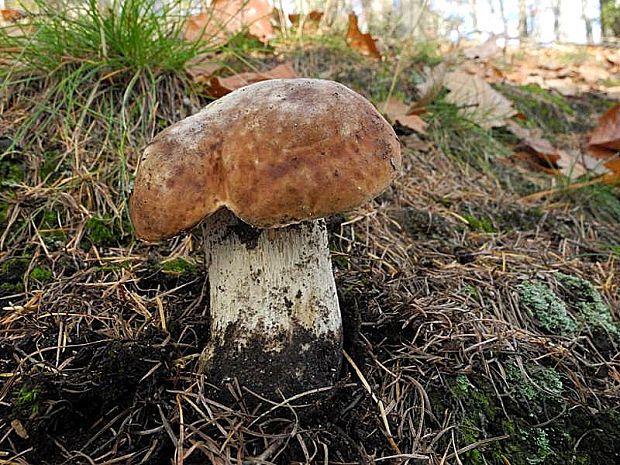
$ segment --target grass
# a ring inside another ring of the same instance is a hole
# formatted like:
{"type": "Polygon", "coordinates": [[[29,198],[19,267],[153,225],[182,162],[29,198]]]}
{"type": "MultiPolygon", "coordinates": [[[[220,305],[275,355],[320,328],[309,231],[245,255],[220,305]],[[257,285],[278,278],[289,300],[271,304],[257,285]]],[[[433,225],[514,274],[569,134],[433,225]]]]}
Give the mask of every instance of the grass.
{"type": "MultiPolygon", "coordinates": [[[[157,2],[153,0],[130,0],[113,3],[111,10],[101,10],[95,0],[84,2],[49,2],[34,0],[34,12],[16,35],[15,29],[0,29],[0,55],[5,62],[0,68],[0,109],[21,108],[24,115],[3,127],[12,142],[9,149],[0,155],[0,169],[9,171],[10,179],[36,187],[34,194],[42,199],[46,210],[60,207],[63,227],[78,227],[91,217],[111,217],[126,223],[125,201],[130,190],[138,149],[156,132],[173,121],[192,113],[201,106],[201,101],[183,70],[186,63],[199,54],[214,50],[208,44],[184,41],[180,36],[181,18],[174,13],[181,2],[157,2]],[[62,201],[67,196],[74,198],[77,205],[82,205],[87,209],[77,223],[62,201]],[[30,164],[16,165],[14,159],[26,160],[30,164]]],[[[24,228],[14,227],[10,239],[17,240],[24,228]]]]}

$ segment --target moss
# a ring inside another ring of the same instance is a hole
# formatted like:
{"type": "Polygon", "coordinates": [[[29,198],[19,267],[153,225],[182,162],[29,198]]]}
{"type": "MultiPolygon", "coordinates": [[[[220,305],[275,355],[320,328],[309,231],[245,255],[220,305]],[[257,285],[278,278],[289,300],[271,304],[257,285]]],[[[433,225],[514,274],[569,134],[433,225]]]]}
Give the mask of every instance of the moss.
{"type": "Polygon", "coordinates": [[[549,287],[536,281],[525,281],[517,286],[521,304],[527,308],[535,319],[538,326],[550,333],[559,333],[563,335],[573,335],[577,329],[577,323],[568,313],[565,303],[557,297],[549,287]]]}
{"type": "Polygon", "coordinates": [[[23,164],[14,157],[6,157],[0,160],[0,184],[6,184],[19,183],[23,181],[25,177],[25,170],[23,164]]]}
{"type": "Polygon", "coordinates": [[[467,376],[463,375],[458,375],[455,381],[451,387],[451,390],[455,396],[462,396],[466,395],[469,391],[470,384],[467,376]]]}
{"type": "Polygon", "coordinates": [[[113,230],[113,220],[99,217],[93,217],[86,222],[85,229],[85,237],[89,239],[93,245],[100,246],[111,245],[115,238],[113,230]]]}
{"type": "Polygon", "coordinates": [[[41,399],[43,391],[41,386],[25,384],[11,394],[12,413],[12,417],[29,418],[35,415],[39,412],[41,404],[41,399]]]}
{"type": "Polygon", "coordinates": [[[13,280],[16,279],[21,279],[25,273],[30,263],[30,259],[22,257],[17,257],[8,259],[1,264],[0,271],[3,279],[13,280]]]}
{"type": "Polygon", "coordinates": [[[36,266],[31,271],[29,274],[29,280],[36,281],[42,283],[46,283],[50,281],[52,277],[52,271],[46,267],[42,267],[36,266]]]}
{"type": "Polygon", "coordinates": [[[555,369],[542,366],[532,366],[526,363],[527,377],[517,366],[511,365],[506,368],[507,377],[513,387],[515,394],[523,399],[531,402],[534,407],[538,403],[546,403],[558,400],[562,393],[564,387],[559,374],[555,369]]]}
{"type": "Polygon", "coordinates": [[[47,184],[51,184],[58,179],[63,176],[67,177],[70,176],[70,168],[67,162],[63,160],[62,154],[55,152],[47,152],[42,155],[42,163],[39,169],[39,174],[41,181],[46,181],[47,184]]]}
{"type": "Polygon", "coordinates": [[[613,322],[609,308],[605,304],[600,294],[590,282],[581,278],[557,272],[556,276],[559,281],[564,285],[573,305],[579,310],[581,318],[588,324],[600,327],[608,332],[618,336],[620,334],[617,323],[613,322]]]}
{"type": "Polygon", "coordinates": [[[193,273],[197,270],[195,264],[181,258],[176,259],[167,261],[162,263],[161,268],[162,272],[166,273],[175,274],[193,273]]]}
{"type": "Polygon", "coordinates": [[[574,112],[570,105],[560,96],[537,86],[526,86],[498,85],[498,90],[508,97],[514,104],[518,111],[525,116],[529,125],[541,128],[547,136],[553,138],[553,135],[557,135],[564,134],[572,128],[572,116],[574,112]]]}
{"type": "Polygon", "coordinates": [[[462,290],[464,294],[470,296],[476,300],[480,300],[480,295],[478,289],[474,287],[469,285],[465,285],[462,290]]]}
{"type": "Polygon", "coordinates": [[[535,447],[535,453],[531,456],[527,458],[527,464],[534,465],[544,463],[550,455],[554,454],[554,452],[550,445],[549,439],[545,430],[541,428],[536,428],[529,431],[525,431],[526,439],[530,441],[535,447]]]}
{"type": "Polygon", "coordinates": [[[474,231],[478,231],[490,233],[496,233],[497,231],[493,224],[493,220],[487,215],[482,215],[478,218],[474,217],[472,214],[466,213],[462,215],[468,222],[469,227],[474,231]]]}
{"type": "Polygon", "coordinates": [[[0,202],[0,229],[2,229],[7,226],[8,220],[8,215],[9,205],[8,203],[3,201],[4,202],[0,202]]]}
{"type": "Polygon", "coordinates": [[[16,283],[2,282],[0,285],[0,294],[3,294],[7,295],[20,293],[24,291],[24,287],[23,283],[20,282],[16,283]]]}

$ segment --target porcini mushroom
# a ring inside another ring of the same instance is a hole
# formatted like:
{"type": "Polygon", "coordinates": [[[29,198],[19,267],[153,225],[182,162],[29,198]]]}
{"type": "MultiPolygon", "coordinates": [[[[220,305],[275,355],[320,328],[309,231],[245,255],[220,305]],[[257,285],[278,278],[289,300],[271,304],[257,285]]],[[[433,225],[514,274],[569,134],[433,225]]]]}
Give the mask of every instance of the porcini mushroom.
{"type": "Polygon", "coordinates": [[[205,107],[202,111],[168,127],[146,147],[138,169],[130,204],[132,222],[139,237],[153,242],[169,238],[204,221],[205,245],[210,261],[208,268],[210,291],[210,342],[202,353],[200,367],[214,385],[235,377],[243,384],[262,395],[289,394],[334,383],[341,363],[342,325],[325,226],[322,218],[353,209],[385,190],[394,178],[401,164],[399,141],[390,125],[365,98],[336,82],[314,79],[267,80],[239,89],[205,107]]]}

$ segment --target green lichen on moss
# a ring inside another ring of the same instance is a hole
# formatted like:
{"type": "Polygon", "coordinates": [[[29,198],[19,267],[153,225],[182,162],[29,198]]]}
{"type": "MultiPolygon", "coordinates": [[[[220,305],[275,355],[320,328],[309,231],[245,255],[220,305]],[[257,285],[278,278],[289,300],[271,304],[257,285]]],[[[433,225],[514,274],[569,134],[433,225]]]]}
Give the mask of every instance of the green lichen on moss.
{"type": "Polygon", "coordinates": [[[460,396],[466,395],[469,391],[469,387],[470,385],[467,376],[463,375],[459,375],[455,380],[454,385],[450,388],[455,395],[460,396]]]}
{"type": "Polygon", "coordinates": [[[42,266],[36,266],[30,271],[29,276],[29,280],[38,282],[42,283],[46,283],[50,281],[52,277],[52,273],[50,269],[46,267],[42,266]]]}
{"type": "MultiPolygon", "coordinates": [[[[541,365],[524,359],[519,363],[515,356],[498,357],[506,373],[505,383],[479,374],[456,375],[447,379],[445,384],[434,385],[427,390],[435,414],[443,421],[442,415],[448,415],[459,423],[454,436],[459,448],[493,437],[506,437],[500,440],[486,443],[461,455],[461,460],[464,464],[477,465],[539,465],[590,465],[613,462],[620,453],[620,417],[614,409],[606,411],[584,406],[579,406],[569,399],[573,393],[568,377],[553,367],[541,365]]],[[[444,450],[451,446],[451,437],[439,439],[436,450],[444,450]]]]}
{"type": "Polygon", "coordinates": [[[196,270],[195,264],[181,258],[177,258],[172,260],[166,261],[161,264],[161,268],[162,272],[174,274],[194,273],[196,270]]]}
{"type": "Polygon", "coordinates": [[[580,318],[587,324],[594,327],[600,328],[617,338],[620,337],[620,331],[617,324],[612,319],[610,310],[604,302],[601,295],[590,282],[581,278],[557,272],[556,277],[566,288],[567,292],[566,301],[570,300],[572,305],[578,310],[580,318]]]}
{"type": "Polygon", "coordinates": [[[534,428],[533,430],[525,431],[522,430],[523,438],[531,443],[535,446],[535,451],[533,455],[527,458],[527,464],[534,465],[545,463],[550,455],[554,455],[554,452],[550,445],[550,442],[546,431],[541,428],[534,428]]]}
{"type": "Polygon", "coordinates": [[[550,333],[558,333],[567,336],[574,334],[578,326],[574,319],[569,314],[567,308],[564,302],[557,297],[549,287],[539,282],[526,280],[517,286],[521,303],[529,310],[539,326],[550,333]]]}
{"type": "Polygon", "coordinates": [[[542,366],[531,366],[526,364],[525,368],[527,372],[525,375],[517,366],[511,365],[506,368],[507,377],[516,393],[521,397],[531,402],[543,401],[546,402],[558,400],[562,393],[564,387],[560,375],[555,369],[542,366]]]}

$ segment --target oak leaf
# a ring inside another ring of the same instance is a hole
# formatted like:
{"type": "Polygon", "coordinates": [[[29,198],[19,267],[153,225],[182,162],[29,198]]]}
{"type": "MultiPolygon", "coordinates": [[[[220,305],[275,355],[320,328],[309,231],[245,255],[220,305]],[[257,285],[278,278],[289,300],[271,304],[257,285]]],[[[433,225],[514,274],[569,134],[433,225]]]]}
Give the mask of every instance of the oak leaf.
{"type": "Polygon", "coordinates": [[[620,104],[616,104],[600,117],[597,127],[594,130],[590,138],[589,144],[590,146],[595,145],[614,150],[620,150],[620,104]]]}
{"type": "Polygon", "coordinates": [[[184,38],[189,41],[203,41],[213,45],[220,45],[226,42],[233,36],[247,27],[249,33],[264,43],[268,42],[275,37],[275,32],[271,24],[272,8],[267,0],[213,0],[207,10],[195,15],[189,16],[186,20],[182,30],[184,38]]]}
{"type": "Polygon", "coordinates": [[[356,14],[350,12],[349,17],[349,21],[348,30],[345,37],[348,46],[362,55],[367,55],[381,60],[381,54],[378,49],[375,41],[369,33],[363,33],[359,30],[358,23],[358,18],[356,14]]]}
{"type": "Polygon", "coordinates": [[[284,63],[268,71],[259,73],[249,72],[242,73],[227,77],[212,77],[209,82],[209,86],[205,89],[208,95],[218,98],[231,92],[237,89],[253,83],[271,79],[285,79],[298,77],[292,66],[288,63],[284,63]]]}
{"type": "Polygon", "coordinates": [[[421,134],[426,134],[425,128],[426,130],[427,123],[417,115],[413,114],[408,114],[409,110],[409,106],[404,103],[399,99],[393,96],[379,105],[379,109],[388,116],[388,119],[401,125],[409,128],[421,134]]]}
{"type": "Polygon", "coordinates": [[[446,73],[443,84],[450,92],[446,97],[446,101],[454,104],[460,108],[460,112],[485,129],[507,125],[506,121],[517,113],[511,102],[494,89],[483,79],[460,70],[446,73]]]}

